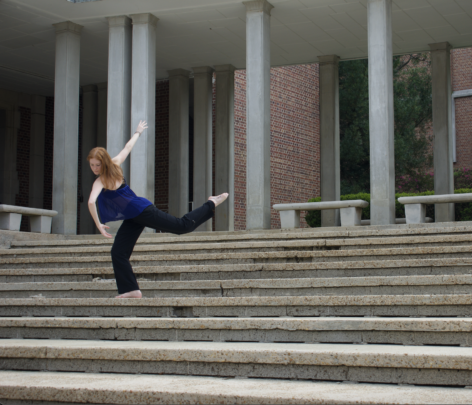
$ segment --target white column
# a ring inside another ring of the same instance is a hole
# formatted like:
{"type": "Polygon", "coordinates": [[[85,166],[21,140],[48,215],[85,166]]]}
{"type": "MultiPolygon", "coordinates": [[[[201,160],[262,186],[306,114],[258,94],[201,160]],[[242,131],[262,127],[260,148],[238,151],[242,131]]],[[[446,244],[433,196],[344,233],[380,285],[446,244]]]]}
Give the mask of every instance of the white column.
{"type": "MultiPolygon", "coordinates": [[[[320,66],[320,133],[321,193],[321,197],[322,201],[340,201],[340,162],[339,105],[339,57],[335,55],[328,56],[319,56],[320,66]]],[[[331,227],[340,225],[340,215],[339,210],[321,210],[321,221],[322,227],[331,227]]]]}
{"type": "MultiPolygon", "coordinates": [[[[107,127],[107,149],[110,154],[116,156],[123,148],[131,135],[131,71],[132,37],[131,19],[126,16],[108,17],[109,29],[108,74],[108,84],[107,127]]],[[[130,166],[130,160],[128,159],[121,165],[125,177],[129,182],[130,166]]]]}
{"type": "Polygon", "coordinates": [[[78,132],[79,100],[80,35],[83,26],[68,21],[54,24],[56,32],[55,90],[54,133],[53,191],[53,209],[59,212],[52,220],[52,232],[58,234],[76,234],[77,210],[78,132]]]}
{"type": "Polygon", "coordinates": [[[44,156],[45,150],[44,146],[45,138],[45,97],[41,96],[32,96],[31,99],[31,130],[30,153],[30,169],[29,178],[30,182],[29,189],[29,205],[33,208],[43,208],[44,188],[44,156]]]}
{"type": "MultiPolygon", "coordinates": [[[[454,194],[453,160],[452,117],[452,100],[450,57],[451,45],[447,42],[430,44],[431,53],[432,87],[433,128],[434,140],[434,184],[435,194],[454,194]]],[[[435,222],[450,222],[455,220],[454,203],[447,204],[435,204],[435,222]]]]}
{"type": "Polygon", "coordinates": [[[246,9],[246,69],[247,81],[246,85],[247,171],[246,185],[247,191],[247,204],[246,229],[270,229],[271,206],[270,195],[270,11],[273,7],[267,0],[256,0],[244,2],[246,9]]]}
{"type": "Polygon", "coordinates": [[[371,225],[395,224],[395,178],[394,155],[394,115],[393,92],[393,64],[392,41],[392,0],[368,0],[368,41],[369,63],[369,105],[370,139],[370,168],[371,190],[371,225]]]}
{"type": "MultiPolygon", "coordinates": [[[[97,98],[97,128],[96,147],[100,147],[107,148],[107,87],[107,82],[97,84],[97,91],[98,89],[97,98]]],[[[111,153],[112,157],[116,156],[116,154],[111,153]]]]}
{"type": "Polygon", "coordinates": [[[215,194],[218,195],[225,192],[230,193],[227,202],[218,207],[215,211],[215,231],[234,231],[234,75],[235,67],[231,65],[220,65],[215,67],[216,75],[216,123],[215,146],[215,194]]]}
{"type": "Polygon", "coordinates": [[[156,26],[158,19],[150,13],[131,15],[133,25],[132,46],[132,91],[131,124],[130,132],[134,132],[140,120],[146,120],[149,128],[143,132],[131,153],[130,170],[130,181],[131,187],[136,194],[154,202],[155,180],[155,102],[156,74],[156,26]]]}
{"type": "Polygon", "coordinates": [[[190,72],[183,69],[176,69],[169,72],[169,214],[179,217],[184,215],[188,212],[189,200],[189,78],[190,72]]]}
{"type": "MultiPolygon", "coordinates": [[[[193,200],[195,209],[205,203],[212,194],[212,110],[212,88],[213,68],[206,66],[201,67],[193,67],[194,77],[194,149],[193,172],[193,200]]],[[[212,219],[199,226],[198,231],[212,231],[212,219]]]]}
{"type": "Polygon", "coordinates": [[[97,142],[97,88],[94,84],[82,87],[83,112],[82,133],[82,153],[81,180],[83,200],[80,204],[80,234],[94,234],[96,227],[88,209],[88,198],[90,194],[95,177],[91,169],[87,160],[88,153],[96,146],[97,142]]]}

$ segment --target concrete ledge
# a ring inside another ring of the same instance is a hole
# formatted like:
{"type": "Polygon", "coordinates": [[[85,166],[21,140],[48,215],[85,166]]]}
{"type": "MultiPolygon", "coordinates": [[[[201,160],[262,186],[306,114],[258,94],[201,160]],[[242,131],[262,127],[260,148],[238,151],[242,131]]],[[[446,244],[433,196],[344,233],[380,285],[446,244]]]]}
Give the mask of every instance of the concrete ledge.
{"type": "Polygon", "coordinates": [[[0,204],[0,213],[15,213],[24,215],[41,216],[46,216],[51,217],[55,216],[59,213],[53,210],[49,210],[33,208],[20,206],[14,206],[10,205],[0,204]]]}
{"type": "Polygon", "coordinates": [[[315,404],[338,403],[354,404],[363,403],[378,404],[391,403],[414,404],[426,403],[435,404],[470,404],[472,400],[472,390],[449,388],[403,386],[384,384],[343,384],[328,382],[294,381],[267,379],[234,379],[207,377],[153,375],[130,375],[95,373],[22,372],[12,371],[0,371],[0,398],[8,400],[42,401],[60,401],[66,403],[116,403],[128,405],[139,404],[173,404],[196,403],[208,404],[212,403],[225,404],[315,404]]]}
{"type": "Polygon", "coordinates": [[[394,305],[401,306],[438,306],[461,305],[472,305],[472,294],[437,295],[413,295],[349,296],[303,296],[269,297],[212,297],[202,298],[198,297],[166,298],[123,299],[103,298],[70,298],[16,299],[0,299],[0,307],[110,307],[210,307],[225,306],[229,307],[248,306],[390,306],[394,305]]]}
{"type": "Polygon", "coordinates": [[[369,203],[363,200],[348,200],[344,201],[337,201],[321,202],[301,203],[279,204],[274,204],[272,208],[278,211],[294,210],[305,211],[313,210],[336,209],[347,208],[352,207],[363,208],[368,207],[369,203]]]}
{"type": "Polygon", "coordinates": [[[0,341],[0,358],[32,358],[49,359],[150,361],[234,363],[315,365],[332,366],[434,369],[472,370],[472,348],[460,347],[401,346],[387,345],[341,345],[319,344],[247,343],[230,342],[226,343],[210,342],[170,342],[104,341],[36,340],[9,339],[0,341]]]}
{"type": "MultiPolygon", "coordinates": [[[[472,285],[472,275],[442,275],[440,276],[402,276],[380,277],[354,277],[320,278],[264,279],[189,281],[139,281],[141,290],[156,289],[168,290],[227,289],[284,289],[293,288],[306,289],[346,287],[391,286],[434,286],[457,285],[472,285]]],[[[56,282],[44,283],[40,282],[28,283],[0,283],[0,291],[35,291],[39,290],[50,291],[62,290],[67,291],[111,290],[116,291],[115,280],[102,280],[98,282],[56,282]]]]}
{"type": "Polygon", "coordinates": [[[462,194],[451,194],[437,195],[423,196],[401,197],[397,200],[402,204],[430,204],[449,203],[472,202],[472,193],[466,193],[462,194]]]}
{"type": "MultiPolygon", "coordinates": [[[[252,260],[269,259],[274,260],[278,259],[283,260],[298,258],[312,259],[312,261],[323,261],[325,259],[333,261],[334,259],[363,257],[366,261],[368,257],[379,257],[384,256],[386,261],[390,255],[400,258],[414,255],[419,256],[444,255],[448,254],[463,255],[468,259],[467,255],[472,254],[472,246],[439,246],[431,247],[423,247],[400,248],[357,249],[343,250],[297,251],[254,252],[240,253],[218,253],[196,254],[153,255],[131,256],[131,262],[135,264],[148,262],[155,265],[164,262],[185,262],[181,264],[194,264],[194,262],[229,261],[243,260],[247,261],[252,260]]],[[[9,265],[14,266],[44,264],[49,265],[62,263],[67,264],[78,264],[95,263],[90,267],[98,267],[97,263],[111,263],[111,256],[105,256],[67,257],[42,257],[20,258],[0,258],[0,265],[4,268],[9,265]]]]}
{"type": "Polygon", "coordinates": [[[280,212],[281,228],[285,229],[288,228],[300,228],[300,211],[320,210],[331,209],[340,209],[341,226],[357,226],[361,225],[361,220],[362,208],[368,207],[368,202],[361,200],[347,200],[343,201],[337,201],[305,203],[281,204],[274,204],[272,208],[280,212]]]}
{"type": "MultiPolygon", "coordinates": [[[[308,228],[289,230],[283,229],[259,231],[214,232],[210,235],[194,233],[190,235],[174,236],[168,234],[143,234],[138,241],[138,245],[142,244],[211,242],[255,240],[321,239],[348,238],[398,236],[457,234],[470,234],[472,230],[472,222],[452,222],[450,223],[438,223],[409,225],[375,226],[361,229],[357,228],[308,228]]],[[[112,245],[113,239],[104,239],[101,235],[91,235],[68,237],[61,235],[36,235],[29,233],[12,232],[0,230],[0,238],[6,233],[10,239],[12,247],[27,247],[97,245],[112,245]],[[11,237],[11,235],[18,235],[18,237],[11,237]],[[44,240],[37,240],[38,236],[44,240]]]]}
{"type": "Polygon", "coordinates": [[[150,329],[215,330],[229,329],[234,330],[272,330],[276,329],[310,331],[402,331],[409,333],[414,332],[472,332],[472,318],[366,318],[344,317],[328,318],[311,318],[307,317],[301,318],[92,318],[34,318],[22,317],[20,318],[0,318],[0,328],[69,328],[76,329],[89,328],[93,329],[102,328],[106,329],[127,328],[150,329]]]}
{"type": "MultiPolygon", "coordinates": [[[[429,272],[433,267],[450,268],[458,267],[461,272],[470,273],[469,267],[472,266],[472,258],[443,258],[437,259],[394,260],[372,261],[320,262],[296,263],[280,263],[246,264],[213,265],[165,266],[139,266],[133,267],[135,274],[174,274],[197,273],[223,273],[246,272],[292,271],[341,270],[370,269],[374,270],[391,269],[399,268],[403,269],[416,268],[426,268],[429,272]]],[[[22,268],[14,269],[8,268],[0,269],[0,276],[17,276],[24,275],[39,276],[62,275],[112,275],[114,270],[110,267],[56,268],[22,268]]]]}

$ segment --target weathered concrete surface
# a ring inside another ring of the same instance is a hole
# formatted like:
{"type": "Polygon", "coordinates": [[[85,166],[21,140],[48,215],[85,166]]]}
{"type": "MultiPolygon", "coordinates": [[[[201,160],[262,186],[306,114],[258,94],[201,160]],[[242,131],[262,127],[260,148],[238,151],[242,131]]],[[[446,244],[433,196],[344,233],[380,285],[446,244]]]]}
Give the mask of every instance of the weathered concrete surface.
{"type": "Polygon", "coordinates": [[[243,2],[246,7],[246,71],[247,83],[246,87],[247,145],[247,173],[252,174],[246,178],[247,198],[246,229],[270,229],[270,115],[270,10],[274,7],[266,0],[256,0],[243,2]]]}
{"type": "Polygon", "coordinates": [[[136,404],[140,403],[155,404],[173,403],[178,404],[190,403],[225,404],[316,404],[337,403],[356,404],[360,403],[381,404],[389,403],[416,404],[422,403],[435,404],[469,404],[472,400],[472,391],[464,389],[382,385],[376,384],[345,384],[326,382],[312,382],[263,379],[236,379],[182,376],[165,376],[104,374],[100,373],[92,374],[76,373],[0,371],[0,383],[1,397],[16,400],[36,400],[70,402],[136,404]]]}
{"type": "Polygon", "coordinates": [[[83,27],[69,21],[54,24],[56,35],[55,87],[54,120],[54,139],[52,208],[59,213],[52,221],[52,232],[59,234],[76,234],[77,222],[77,188],[78,156],[77,150],[79,123],[79,92],[80,46],[81,31],[83,27]]]}
{"type": "Polygon", "coordinates": [[[10,339],[0,341],[0,355],[4,358],[88,359],[98,360],[155,361],[198,362],[218,362],[264,364],[287,364],[362,367],[378,367],[403,368],[472,370],[472,348],[456,347],[424,347],[377,345],[339,345],[246,343],[188,342],[124,342],[105,341],[27,340],[10,339]]]}
{"type": "MultiPolygon", "coordinates": [[[[447,41],[442,43],[430,44],[431,54],[432,98],[434,146],[434,184],[435,194],[454,194],[453,166],[453,149],[452,126],[452,99],[450,58],[451,46],[447,41]]],[[[454,221],[455,216],[454,211],[454,204],[451,203],[435,204],[435,218],[436,222],[445,222],[454,221]]]]}
{"type": "MultiPolygon", "coordinates": [[[[213,171],[212,166],[213,150],[212,127],[212,104],[213,96],[212,92],[213,78],[213,68],[206,66],[192,68],[194,75],[194,143],[193,148],[194,152],[193,159],[193,197],[194,209],[204,204],[213,193],[212,186],[212,179],[213,171]]],[[[212,231],[212,220],[210,219],[200,226],[197,231],[204,232],[208,232],[212,231]]]]}
{"type": "Polygon", "coordinates": [[[370,134],[370,169],[371,191],[371,225],[395,224],[395,176],[394,153],[394,122],[393,77],[392,9],[392,0],[368,0],[367,4],[368,24],[369,100],[370,134]]]}
{"type": "Polygon", "coordinates": [[[147,198],[150,202],[154,202],[155,194],[155,94],[156,68],[156,27],[158,20],[154,15],[147,13],[130,15],[133,27],[132,38],[132,51],[131,126],[133,132],[141,120],[147,121],[148,127],[140,136],[130,155],[130,186],[137,195],[147,198]]]}
{"type": "MultiPolygon", "coordinates": [[[[132,34],[131,19],[126,16],[107,17],[109,28],[108,75],[107,131],[107,150],[112,157],[116,156],[124,147],[130,138],[131,133],[135,128],[131,129],[131,62],[132,34]]],[[[123,173],[128,182],[130,178],[130,161],[128,158],[121,166],[123,173]]]]}
{"type": "MultiPolygon", "coordinates": [[[[328,55],[326,56],[319,56],[320,82],[320,168],[321,179],[320,184],[322,201],[340,201],[340,155],[339,124],[339,57],[335,55],[328,55]]],[[[330,210],[321,212],[321,223],[322,227],[335,226],[340,226],[339,212],[336,210],[330,210]]]]}

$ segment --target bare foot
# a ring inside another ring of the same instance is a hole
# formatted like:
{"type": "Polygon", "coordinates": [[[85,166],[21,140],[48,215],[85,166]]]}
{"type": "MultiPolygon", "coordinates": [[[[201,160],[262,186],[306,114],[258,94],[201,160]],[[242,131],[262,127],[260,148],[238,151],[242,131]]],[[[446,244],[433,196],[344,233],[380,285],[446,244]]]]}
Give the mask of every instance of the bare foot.
{"type": "Polygon", "coordinates": [[[136,290],[134,291],[128,292],[117,296],[114,298],[142,298],[142,294],[140,290],[136,290]]]}
{"type": "Polygon", "coordinates": [[[210,200],[214,202],[215,206],[215,207],[219,205],[226,200],[229,194],[228,193],[224,193],[217,196],[212,196],[207,199],[210,200]]]}

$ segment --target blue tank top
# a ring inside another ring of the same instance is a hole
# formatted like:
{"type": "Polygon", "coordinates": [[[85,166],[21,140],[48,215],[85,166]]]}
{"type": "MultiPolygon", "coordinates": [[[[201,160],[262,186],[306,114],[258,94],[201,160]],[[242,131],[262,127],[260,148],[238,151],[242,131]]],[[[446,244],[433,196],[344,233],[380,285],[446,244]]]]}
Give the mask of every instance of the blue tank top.
{"type": "Polygon", "coordinates": [[[102,223],[130,219],[135,217],[142,213],[143,210],[153,203],[145,198],[136,196],[135,194],[126,183],[126,179],[124,184],[116,190],[109,190],[103,189],[99,195],[97,200],[100,217],[102,223]]]}

